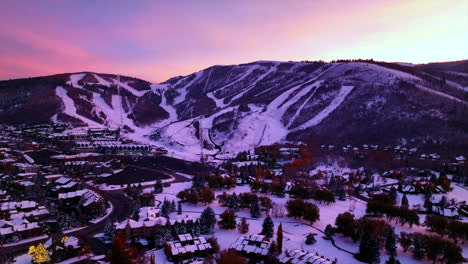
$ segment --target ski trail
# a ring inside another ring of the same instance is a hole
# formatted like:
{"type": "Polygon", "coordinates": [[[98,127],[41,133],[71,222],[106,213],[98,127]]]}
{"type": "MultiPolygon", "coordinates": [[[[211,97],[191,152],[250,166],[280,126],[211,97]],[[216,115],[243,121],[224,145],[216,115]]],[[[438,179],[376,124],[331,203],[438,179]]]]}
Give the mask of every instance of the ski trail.
{"type": "MultiPolygon", "coordinates": [[[[200,78],[205,73],[202,71],[195,73],[195,77],[188,83],[181,88],[176,90],[181,90],[180,93],[180,95],[175,98],[173,104],[174,105],[176,105],[180,103],[186,99],[187,89],[187,88],[200,78]]],[[[177,82],[181,81],[186,78],[183,78],[177,82]]]]}
{"type": "Polygon", "coordinates": [[[326,118],[337,108],[338,108],[345,99],[349,93],[353,90],[354,86],[342,86],[342,87],[339,93],[330,104],[319,113],[311,119],[310,120],[295,128],[291,130],[290,131],[290,132],[294,132],[305,129],[305,128],[309,127],[314,126],[320,123],[326,118]]]}
{"type": "Polygon", "coordinates": [[[250,85],[247,88],[240,92],[236,95],[230,100],[229,104],[234,101],[240,98],[241,97],[251,89],[260,81],[267,77],[269,75],[277,70],[277,67],[279,63],[275,63],[273,67],[272,67],[266,72],[260,76],[250,85]]]}
{"type": "Polygon", "coordinates": [[[305,100],[297,110],[286,126],[288,129],[292,125],[295,120],[299,115],[302,110],[305,106],[310,100],[314,95],[319,88],[320,86],[320,84],[316,86],[316,87],[309,97],[305,100]]]}
{"type": "MultiPolygon", "coordinates": [[[[310,78],[306,81],[299,84],[287,90],[275,98],[268,106],[266,111],[272,115],[282,117],[289,106],[296,102],[299,98],[297,98],[299,94],[297,94],[290,100],[288,100],[289,96],[298,90],[302,88],[310,88],[310,86],[315,84],[319,78],[336,66],[332,65],[327,69],[322,71],[315,76],[310,78]],[[311,85],[307,84],[313,82],[311,85]],[[296,98],[296,101],[292,100],[296,98]]],[[[301,92],[301,96],[305,95],[301,92]]]]}
{"type": "Polygon", "coordinates": [[[134,95],[138,97],[139,97],[148,92],[148,90],[140,91],[139,91],[128,85],[128,84],[126,81],[125,83],[120,81],[116,79],[113,79],[113,83],[120,86],[120,87],[125,89],[134,95]]]}
{"type": "Polygon", "coordinates": [[[74,74],[70,75],[70,81],[66,82],[67,85],[71,85],[71,86],[79,88],[83,88],[83,86],[79,85],[78,82],[82,79],[83,79],[86,74],[84,73],[80,73],[78,74],[74,74]]]}
{"type": "Polygon", "coordinates": [[[73,100],[69,97],[67,91],[61,86],[57,86],[56,89],[56,95],[61,98],[64,104],[65,108],[62,112],[72,117],[74,117],[88,124],[88,126],[93,126],[102,127],[102,125],[92,120],[80,115],[77,113],[77,109],[75,105],[73,100]]]}
{"type": "Polygon", "coordinates": [[[106,86],[109,87],[111,86],[111,82],[108,81],[96,74],[93,74],[93,75],[96,79],[100,85],[106,86]]]}

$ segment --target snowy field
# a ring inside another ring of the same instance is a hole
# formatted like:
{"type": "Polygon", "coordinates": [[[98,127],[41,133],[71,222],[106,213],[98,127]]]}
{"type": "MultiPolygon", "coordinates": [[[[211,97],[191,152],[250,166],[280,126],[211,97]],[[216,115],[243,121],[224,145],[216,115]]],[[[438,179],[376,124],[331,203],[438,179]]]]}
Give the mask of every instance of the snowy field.
{"type": "MultiPolygon", "coordinates": [[[[273,218],[275,225],[275,233],[279,223],[283,223],[284,237],[283,248],[288,250],[301,249],[307,250],[313,252],[319,252],[319,254],[331,259],[337,258],[339,263],[360,263],[350,254],[334,247],[329,240],[325,240],[318,229],[323,231],[329,223],[334,226],[336,215],[352,210],[355,218],[359,218],[365,215],[366,206],[365,202],[355,199],[348,199],[345,201],[339,201],[329,205],[316,203],[320,210],[320,220],[316,222],[311,226],[305,221],[295,219],[288,217],[273,218]],[[317,242],[312,245],[305,245],[305,236],[309,233],[317,233],[317,242]]],[[[223,230],[216,226],[214,236],[218,238],[218,241],[222,249],[227,249],[241,235],[237,229],[233,230],[223,230]]],[[[178,201],[179,200],[176,196],[179,191],[191,187],[191,182],[186,182],[182,183],[176,183],[164,189],[163,193],[155,195],[157,200],[162,201],[165,199],[178,201]]],[[[263,221],[266,216],[263,212],[261,219],[254,219],[250,217],[250,213],[248,209],[240,209],[237,213],[239,223],[241,217],[246,217],[249,224],[249,230],[248,234],[260,233],[263,221]]],[[[198,218],[205,207],[203,204],[194,205],[183,203],[183,215],[178,215],[175,213],[170,214],[171,219],[188,218],[198,218]]],[[[340,234],[336,234],[334,238],[337,246],[346,250],[356,253],[358,252],[359,242],[355,243],[349,238],[343,238],[340,234]]],[[[411,252],[403,253],[403,249],[399,246],[398,251],[398,258],[402,264],[425,263],[432,263],[429,261],[417,260],[413,258],[411,252]]],[[[395,227],[395,232],[414,232],[431,233],[422,226],[414,226],[411,229],[408,225],[402,226],[391,221],[390,224],[395,227]]],[[[468,190],[455,186],[454,191],[448,196],[464,197],[468,197],[468,190]]],[[[218,216],[228,208],[220,206],[216,200],[209,205],[218,216]]],[[[225,192],[236,193],[250,192],[250,187],[247,185],[236,187],[225,192]]],[[[157,263],[168,263],[166,258],[162,250],[157,250],[155,253],[157,263]]],[[[275,196],[259,194],[261,196],[268,196],[274,202],[278,204],[285,204],[289,198],[279,198],[275,196]]],[[[381,263],[385,263],[388,258],[386,254],[381,251],[381,263]]],[[[464,256],[468,258],[468,245],[464,245],[463,250],[464,256]]],[[[223,193],[223,191],[217,191],[216,196],[223,193]]],[[[424,217],[421,217],[421,222],[424,222],[424,217]]],[[[273,238],[275,239],[276,233],[273,238]]]]}

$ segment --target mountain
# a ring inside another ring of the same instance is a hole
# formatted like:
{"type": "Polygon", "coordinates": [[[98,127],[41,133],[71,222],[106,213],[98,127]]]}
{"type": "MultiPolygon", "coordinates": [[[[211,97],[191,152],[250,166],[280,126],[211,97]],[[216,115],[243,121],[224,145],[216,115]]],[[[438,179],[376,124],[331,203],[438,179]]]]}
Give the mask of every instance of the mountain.
{"type": "Polygon", "coordinates": [[[79,126],[121,126],[130,138],[166,146],[181,155],[200,152],[200,137],[206,152],[213,153],[220,149],[232,152],[281,141],[341,144],[408,144],[414,146],[430,146],[435,144],[454,151],[466,151],[468,147],[468,61],[464,61],[415,65],[411,64],[368,61],[308,62],[286,62],[260,61],[241,65],[214,66],[187,76],[177,76],[157,85],[137,78],[87,72],[5,81],[0,81],[0,122],[7,124],[29,124],[49,122],[63,122],[79,126]]]}

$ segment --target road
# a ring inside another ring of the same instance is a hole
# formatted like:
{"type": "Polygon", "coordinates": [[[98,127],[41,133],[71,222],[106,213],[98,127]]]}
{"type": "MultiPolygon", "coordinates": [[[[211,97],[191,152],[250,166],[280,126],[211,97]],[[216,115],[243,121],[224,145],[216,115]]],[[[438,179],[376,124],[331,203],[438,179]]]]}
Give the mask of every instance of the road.
{"type": "MultiPolygon", "coordinates": [[[[98,255],[107,253],[111,246],[104,244],[93,236],[99,233],[102,233],[107,222],[122,221],[128,217],[131,212],[131,203],[122,190],[102,191],[90,185],[86,185],[86,187],[100,194],[113,205],[113,210],[106,219],[103,220],[96,224],[92,224],[80,230],[74,231],[67,234],[75,236],[83,240],[84,244],[91,249],[94,254],[98,255]]],[[[10,247],[0,247],[0,264],[6,263],[8,257],[26,253],[29,247],[47,241],[47,238],[10,247]]]]}

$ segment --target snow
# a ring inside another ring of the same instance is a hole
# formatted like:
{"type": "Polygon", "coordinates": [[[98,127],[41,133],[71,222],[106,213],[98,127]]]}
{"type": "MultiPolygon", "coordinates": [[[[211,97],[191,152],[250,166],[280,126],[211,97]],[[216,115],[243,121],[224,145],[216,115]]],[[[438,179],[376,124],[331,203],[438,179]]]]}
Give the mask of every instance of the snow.
{"type": "Polygon", "coordinates": [[[240,120],[239,124],[232,138],[228,141],[224,147],[230,151],[237,152],[249,149],[253,146],[265,145],[269,145],[279,141],[285,137],[288,132],[281,122],[275,118],[270,116],[258,113],[254,113],[240,120]]]}
{"type": "Polygon", "coordinates": [[[109,86],[111,86],[111,82],[108,81],[101,77],[97,74],[93,74],[94,78],[95,77],[98,82],[98,84],[105,86],[111,87],[109,86]]]}
{"type": "Polygon", "coordinates": [[[105,215],[97,219],[91,220],[90,222],[94,224],[96,224],[102,221],[108,217],[112,212],[114,208],[113,207],[112,203],[108,203],[110,204],[110,207],[106,209],[106,211],[105,215]]]}
{"type": "Polygon", "coordinates": [[[70,81],[67,82],[67,85],[71,85],[71,86],[79,88],[83,88],[82,86],[77,83],[87,74],[83,73],[78,73],[80,74],[74,74],[70,75],[70,81]]]}
{"type": "Polygon", "coordinates": [[[127,84],[129,83],[127,82],[121,82],[119,78],[115,78],[117,79],[112,79],[113,83],[113,84],[117,85],[121,88],[123,88],[125,89],[134,95],[138,97],[142,96],[143,95],[147,92],[149,91],[145,90],[141,91],[135,89],[127,84]]]}
{"type": "Polygon", "coordinates": [[[328,115],[334,111],[345,99],[348,94],[353,90],[354,86],[342,86],[342,87],[338,95],[334,98],[332,102],[319,113],[311,119],[305,123],[291,130],[291,132],[293,132],[304,129],[308,127],[314,126],[318,124],[328,117],[328,115]]]}
{"type": "Polygon", "coordinates": [[[424,86],[420,84],[416,84],[416,87],[427,92],[429,92],[446,98],[463,104],[468,105],[468,102],[464,101],[450,95],[434,90],[424,86]]]}
{"type": "Polygon", "coordinates": [[[18,256],[15,258],[13,263],[18,264],[32,264],[32,259],[31,255],[27,254],[23,254],[23,255],[18,256]]]}
{"type": "MultiPolygon", "coordinates": [[[[323,238],[323,234],[319,230],[323,231],[328,224],[334,225],[335,220],[338,214],[350,211],[358,218],[363,217],[366,213],[366,204],[364,201],[348,196],[346,201],[337,201],[332,204],[319,204],[313,201],[320,209],[320,219],[311,226],[306,221],[285,217],[273,218],[275,226],[275,231],[280,222],[283,226],[284,236],[283,248],[288,250],[301,249],[307,250],[314,253],[317,252],[321,255],[332,260],[336,257],[339,263],[360,263],[350,254],[339,250],[332,246],[330,241],[323,238]],[[305,236],[309,233],[317,233],[317,242],[312,245],[305,245],[305,236]]],[[[226,249],[243,235],[236,230],[224,230],[216,226],[214,236],[218,238],[218,242],[222,249],[226,249]]],[[[173,183],[170,187],[165,187],[163,193],[155,195],[156,200],[161,201],[165,199],[178,201],[176,194],[180,191],[191,187],[191,182],[183,182],[179,183],[173,183]]],[[[185,203],[183,205],[183,214],[171,213],[170,218],[175,219],[198,218],[206,206],[202,204],[193,205],[185,203]]],[[[260,233],[265,215],[263,212],[261,219],[251,219],[249,209],[241,209],[236,213],[239,221],[241,217],[246,217],[249,224],[249,232],[244,235],[248,235],[260,233]]],[[[336,244],[343,249],[353,252],[358,252],[359,243],[353,243],[351,239],[345,238],[338,233],[334,238],[336,244]]],[[[388,223],[395,227],[395,232],[420,232],[428,234],[434,234],[427,230],[425,226],[414,226],[411,228],[407,225],[396,224],[394,221],[388,223]]],[[[335,165],[331,166],[319,165],[315,170],[316,173],[319,169],[324,173],[339,175],[353,171],[348,168],[340,168],[335,165]]],[[[403,253],[402,247],[398,247],[398,257],[401,263],[431,263],[428,261],[414,259],[411,252],[403,253]]],[[[453,197],[468,197],[468,190],[457,185],[453,185],[454,190],[447,195],[449,199],[453,197]]],[[[221,194],[225,191],[231,194],[235,192],[240,193],[250,192],[250,188],[247,184],[240,186],[236,186],[229,190],[216,191],[215,196],[221,194]]],[[[289,198],[280,198],[272,195],[258,194],[260,196],[268,196],[275,204],[284,205],[289,198]]],[[[410,206],[422,202],[423,195],[407,195],[410,202],[410,206]]],[[[218,215],[228,208],[220,206],[216,200],[209,205],[214,211],[218,215]]],[[[166,258],[162,250],[153,251],[157,262],[165,263],[166,258]]],[[[382,250],[380,263],[383,263],[389,258],[382,250]]],[[[463,245],[463,250],[465,256],[468,251],[468,245],[463,245]]],[[[424,222],[424,216],[421,214],[421,222],[424,222]]],[[[399,197],[401,200],[401,193],[399,197]]]]}
{"type": "MultiPolygon", "coordinates": [[[[174,101],[173,105],[176,105],[186,99],[187,89],[190,85],[198,80],[204,73],[204,71],[200,71],[200,72],[195,73],[195,76],[191,81],[181,88],[176,89],[179,91],[180,95],[175,98],[174,101]]],[[[176,85],[181,81],[187,78],[186,76],[185,78],[183,78],[176,83],[176,85]]]]}
{"type": "Polygon", "coordinates": [[[68,95],[66,90],[61,86],[57,86],[56,89],[56,95],[61,98],[63,103],[64,103],[64,108],[63,113],[64,113],[72,117],[74,117],[82,121],[88,125],[89,126],[98,127],[102,127],[102,125],[92,120],[77,114],[77,110],[75,106],[74,102],[68,95]]]}

